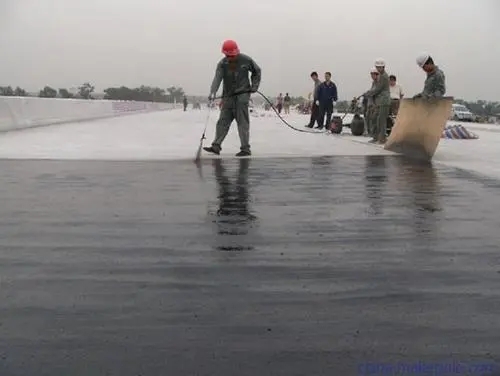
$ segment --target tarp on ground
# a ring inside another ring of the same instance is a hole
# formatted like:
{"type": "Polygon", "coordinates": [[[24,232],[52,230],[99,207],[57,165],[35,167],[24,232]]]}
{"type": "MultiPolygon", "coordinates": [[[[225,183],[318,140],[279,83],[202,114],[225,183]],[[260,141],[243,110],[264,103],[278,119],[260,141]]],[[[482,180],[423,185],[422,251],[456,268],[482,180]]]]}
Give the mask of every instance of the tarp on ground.
{"type": "Polygon", "coordinates": [[[443,132],[441,138],[450,139],[477,139],[480,137],[479,136],[469,131],[463,126],[461,124],[457,124],[455,125],[448,125],[443,132]]]}

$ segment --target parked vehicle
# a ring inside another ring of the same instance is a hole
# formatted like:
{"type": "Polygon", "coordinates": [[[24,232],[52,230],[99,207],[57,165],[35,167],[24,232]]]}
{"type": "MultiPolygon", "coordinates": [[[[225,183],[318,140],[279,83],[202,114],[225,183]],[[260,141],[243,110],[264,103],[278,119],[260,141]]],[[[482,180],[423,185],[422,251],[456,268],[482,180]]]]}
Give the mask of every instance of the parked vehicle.
{"type": "Polygon", "coordinates": [[[467,121],[471,122],[474,121],[474,116],[470,110],[465,106],[461,104],[452,104],[452,109],[450,117],[450,119],[458,121],[467,121]]]}

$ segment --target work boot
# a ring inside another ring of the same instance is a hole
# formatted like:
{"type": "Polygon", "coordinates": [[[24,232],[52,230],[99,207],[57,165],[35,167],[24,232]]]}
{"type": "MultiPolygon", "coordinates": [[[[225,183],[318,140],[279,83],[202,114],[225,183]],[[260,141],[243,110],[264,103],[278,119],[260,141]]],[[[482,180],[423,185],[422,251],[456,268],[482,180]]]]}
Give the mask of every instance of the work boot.
{"type": "Polygon", "coordinates": [[[212,146],[208,147],[203,147],[204,150],[208,152],[213,154],[218,155],[220,154],[220,150],[215,148],[212,146]]]}
{"type": "Polygon", "coordinates": [[[374,136],[372,139],[367,142],[369,143],[377,143],[378,141],[374,136]]]}
{"type": "Polygon", "coordinates": [[[309,125],[305,125],[305,127],[309,128],[313,128],[313,125],[307,124],[309,125]]]}
{"type": "Polygon", "coordinates": [[[251,156],[251,152],[249,151],[243,151],[243,150],[239,152],[235,155],[238,157],[242,157],[251,156]]]}

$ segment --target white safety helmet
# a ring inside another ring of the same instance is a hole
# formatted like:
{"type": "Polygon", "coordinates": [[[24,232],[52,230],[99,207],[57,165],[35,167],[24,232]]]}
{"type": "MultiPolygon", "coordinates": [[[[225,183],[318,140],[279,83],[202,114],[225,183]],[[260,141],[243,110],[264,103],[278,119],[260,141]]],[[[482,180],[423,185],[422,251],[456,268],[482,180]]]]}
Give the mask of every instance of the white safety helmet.
{"type": "Polygon", "coordinates": [[[384,59],[380,58],[376,60],[374,65],[376,66],[374,67],[385,67],[385,63],[384,59]]]}
{"type": "Polygon", "coordinates": [[[416,62],[418,66],[422,68],[430,57],[431,56],[427,53],[423,53],[417,57],[416,62]]]}
{"type": "Polygon", "coordinates": [[[379,73],[377,69],[374,67],[370,70],[370,73],[379,73]]]}

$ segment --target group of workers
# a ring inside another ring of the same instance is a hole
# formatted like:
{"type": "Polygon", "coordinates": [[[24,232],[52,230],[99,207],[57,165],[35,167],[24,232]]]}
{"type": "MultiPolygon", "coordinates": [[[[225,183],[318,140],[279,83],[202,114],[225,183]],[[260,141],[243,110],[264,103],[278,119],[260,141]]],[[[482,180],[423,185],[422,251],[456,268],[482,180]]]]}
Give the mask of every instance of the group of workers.
{"type": "MultiPolygon", "coordinates": [[[[386,71],[386,62],[382,59],[376,59],[374,68],[370,72],[372,80],[372,87],[361,96],[365,99],[365,117],[368,134],[373,138],[368,142],[384,144],[386,142],[387,126],[388,119],[391,114],[396,115],[399,105],[399,100],[393,96],[391,97],[391,78],[386,71]]],[[[417,65],[427,73],[423,91],[413,97],[427,99],[443,97],[446,93],[445,76],[443,72],[434,62],[432,58],[429,54],[423,54],[416,58],[417,65]]],[[[403,95],[402,90],[400,92],[400,99],[403,95]]],[[[392,76],[394,82],[395,84],[395,76],[392,76]]]]}
{"type": "MultiPolygon", "coordinates": [[[[228,133],[231,123],[236,119],[241,146],[240,151],[236,156],[241,157],[250,156],[251,152],[249,140],[249,105],[251,93],[258,92],[261,80],[261,69],[255,61],[247,55],[241,53],[237,44],[234,40],[225,40],[222,46],[224,57],[218,62],[208,98],[210,104],[215,100],[216,94],[222,82],[223,88],[223,99],[218,120],[216,126],[215,136],[212,145],[203,149],[210,153],[219,155],[222,149],[221,145],[228,133]]],[[[374,68],[371,72],[372,81],[372,87],[361,96],[367,99],[369,111],[367,116],[368,130],[372,138],[370,142],[384,143],[386,139],[386,127],[391,108],[390,79],[385,70],[386,65],[384,59],[377,59],[374,68]]],[[[313,110],[317,114],[314,119],[319,119],[318,126],[324,127],[324,118],[326,114],[326,125],[330,124],[334,104],[337,100],[337,88],[331,80],[331,73],[326,71],[324,83],[319,82],[317,73],[313,72],[311,76],[315,83],[313,110]]],[[[432,98],[438,98],[445,95],[445,75],[434,63],[432,57],[428,54],[423,54],[417,58],[416,62],[427,74],[423,91],[413,97],[432,98]]]]}
{"type": "Polygon", "coordinates": [[[311,116],[309,124],[306,127],[312,128],[315,122],[317,122],[317,129],[322,129],[330,124],[334,108],[334,104],[338,99],[338,93],[336,84],[331,79],[332,76],[330,72],[325,72],[324,77],[324,82],[319,81],[318,73],[315,71],[310,74],[310,76],[314,83],[313,94],[313,99],[311,105],[311,116]],[[325,121],[325,114],[326,116],[326,124],[325,121]]]}
{"type": "Polygon", "coordinates": [[[285,114],[290,114],[291,98],[287,92],[285,96],[284,97],[282,93],[280,93],[277,98],[276,101],[276,109],[280,115],[283,109],[285,114]]]}

